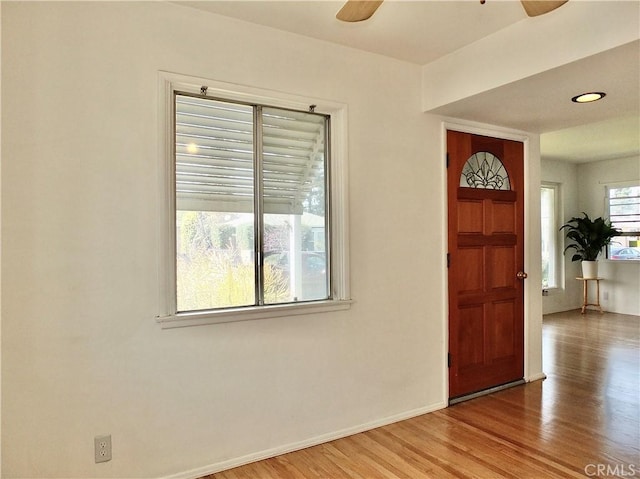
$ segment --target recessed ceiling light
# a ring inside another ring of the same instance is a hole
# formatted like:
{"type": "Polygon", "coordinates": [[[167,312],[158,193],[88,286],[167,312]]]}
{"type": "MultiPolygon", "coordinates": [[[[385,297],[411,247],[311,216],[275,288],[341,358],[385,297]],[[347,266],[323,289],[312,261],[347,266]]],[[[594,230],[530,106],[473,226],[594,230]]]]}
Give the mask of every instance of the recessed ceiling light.
{"type": "Polygon", "coordinates": [[[573,102],[580,103],[587,103],[596,101],[601,99],[607,95],[603,92],[587,92],[589,93],[584,93],[576,96],[571,99],[573,102]]]}

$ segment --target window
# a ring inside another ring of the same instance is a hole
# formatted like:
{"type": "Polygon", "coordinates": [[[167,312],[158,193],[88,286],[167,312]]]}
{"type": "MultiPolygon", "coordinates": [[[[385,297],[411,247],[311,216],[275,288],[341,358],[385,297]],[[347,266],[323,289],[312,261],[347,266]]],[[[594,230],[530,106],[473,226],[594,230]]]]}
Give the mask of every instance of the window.
{"type": "Polygon", "coordinates": [[[541,188],[541,240],[542,262],[542,287],[545,289],[558,287],[559,283],[559,262],[560,254],[559,250],[557,213],[558,195],[559,185],[553,184],[543,184],[541,188]]]}
{"type": "Polygon", "coordinates": [[[460,187],[505,190],[511,190],[510,181],[506,170],[501,160],[490,152],[479,152],[474,154],[465,162],[460,178],[460,187]]]}
{"type": "Polygon", "coordinates": [[[613,226],[622,231],[622,236],[614,237],[608,248],[607,254],[609,259],[616,260],[640,260],[640,185],[636,184],[631,184],[626,186],[606,187],[606,202],[607,214],[613,226]]]}
{"type": "Polygon", "coordinates": [[[322,113],[317,106],[292,102],[290,97],[282,98],[283,105],[275,105],[278,99],[228,90],[229,84],[221,89],[184,84],[165,77],[164,93],[168,98],[162,115],[171,134],[163,147],[167,161],[166,177],[162,179],[163,189],[168,187],[165,218],[161,298],[164,311],[158,318],[165,328],[348,308],[345,194],[344,165],[332,157],[334,146],[341,155],[341,143],[332,140],[334,116],[339,126],[344,121],[344,107],[330,105],[322,113]]]}

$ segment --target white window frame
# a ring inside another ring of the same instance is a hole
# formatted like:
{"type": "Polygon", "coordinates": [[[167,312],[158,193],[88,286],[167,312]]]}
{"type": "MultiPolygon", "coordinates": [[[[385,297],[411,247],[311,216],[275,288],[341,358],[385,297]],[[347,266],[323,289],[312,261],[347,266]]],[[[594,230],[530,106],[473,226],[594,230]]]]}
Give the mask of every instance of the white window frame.
{"type": "Polygon", "coordinates": [[[347,144],[347,108],[345,104],[321,99],[298,96],[269,90],[165,72],[159,72],[159,124],[158,128],[160,165],[159,172],[159,222],[158,312],[156,319],[163,329],[190,326],[335,311],[349,309],[351,302],[349,284],[349,241],[347,144]],[[191,312],[177,312],[176,297],[175,185],[173,172],[175,167],[174,148],[175,136],[173,116],[174,91],[200,94],[203,86],[207,88],[207,95],[233,101],[262,104],[297,110],[308,110],[312,104],[314,111],[331,116],[331,140],[330,177],[331,211],[330,215],[332,291],[331,299],[318,301],[232,308],[191,312]]]}
{"type": "MultiPolygon", "coordinates": [[[[604,209],[606,217],[609,221],[611,216],[610,211],[610,189],[618,189],[628,187],[640,187],[640,181],[636,180],[637,181],[624,181],[612,183],[604,183],[604,189],[605,193],[604,198],[604,209]]],[[[610,253],[612,244],[610,244],[605,248],[606,260],[621,264],[626,263],[630,263],[637,264],[640,260],[634,259],[618,259],[610,258],[610,253]]],[[[640,231],[635,232],[627,232],[620,235],[621,236],[640,236],[640,231]]]]}
{"type": "Polygon", "coordinates": [[[563,275],[561,264],[562,264],[561,259],[563,256],[562,246],[563,248],[562,234],[559,230],[560,214],[560,199],[561,189],[559,183],[547,182],[541,182],[541,189],[544,188],[550,189],[554,191],[554,202],[553,206],[554,220],[554,224],[551,229],[555,247],[553,259],[553,264],[555,272],[555,285],[542,288],[547,291],[561,288],[563,275]]]}

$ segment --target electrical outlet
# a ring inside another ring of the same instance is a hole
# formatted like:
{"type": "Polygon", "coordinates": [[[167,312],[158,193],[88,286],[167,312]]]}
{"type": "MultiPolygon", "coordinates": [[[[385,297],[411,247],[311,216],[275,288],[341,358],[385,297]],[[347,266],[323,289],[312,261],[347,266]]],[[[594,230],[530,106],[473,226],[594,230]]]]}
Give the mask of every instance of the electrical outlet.
{"type": "Polygon", "coordinates": [[[112,458],[112,452],[111,435],[101,435],[94,438],[95,462],[98,463],[110,461],[112,458]]]}

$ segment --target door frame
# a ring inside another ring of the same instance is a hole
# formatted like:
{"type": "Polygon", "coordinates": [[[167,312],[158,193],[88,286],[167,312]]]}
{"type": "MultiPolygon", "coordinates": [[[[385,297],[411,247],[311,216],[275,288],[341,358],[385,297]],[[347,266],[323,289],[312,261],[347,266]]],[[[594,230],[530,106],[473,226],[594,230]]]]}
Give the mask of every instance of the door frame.
{"type": "Polygon", "coordinates": [[[540,135],[536,134],[479,123],[453,119],[446,119],[442,121],[441,131],[442,169],[441,182],[443,194],[442,219],[443,265],[442,272],[443,290],[442,301],[443,313],[442,324],[443,336],[442,340],[443,350],[442,354],[443,362],[442,378],[443,404],[449,405],[449,386],[447,358],[449,339],[449,306],[448,273],[446,262],[446,257],[448,246],[448,216],[446,155],[447,151],[447,130],[451,130],[508,140],[523,142],[524,166],[524,270],[528,275],[524,285],[524,381],[529,382],[546,378],[542,370],[542,300],[541,289],[534,286],[541,283],[541,256],[540,241],[535,241],[540,235],[540,189],[534,186],[540,184],[541,173],[540,156],[540,135]]]}

